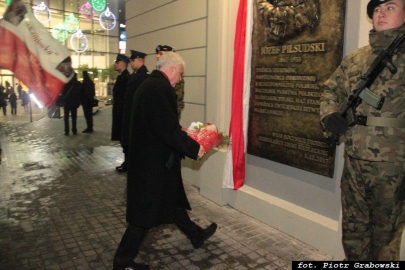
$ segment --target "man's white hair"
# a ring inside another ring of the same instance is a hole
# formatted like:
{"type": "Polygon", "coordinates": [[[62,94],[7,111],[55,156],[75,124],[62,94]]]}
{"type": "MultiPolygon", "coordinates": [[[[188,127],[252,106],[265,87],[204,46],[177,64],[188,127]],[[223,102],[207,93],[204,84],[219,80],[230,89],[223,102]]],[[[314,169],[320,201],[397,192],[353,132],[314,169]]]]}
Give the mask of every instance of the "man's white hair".
{"type": "Polygon", "coordinates": [[[156,66],[158,70],[160,70],[168,66],[175,65],[177,66],[182,65],[185,67],[185,63],[181,56],[177,53],[171,52],[165,52],[160,58],[157,63],[156,66]]]}

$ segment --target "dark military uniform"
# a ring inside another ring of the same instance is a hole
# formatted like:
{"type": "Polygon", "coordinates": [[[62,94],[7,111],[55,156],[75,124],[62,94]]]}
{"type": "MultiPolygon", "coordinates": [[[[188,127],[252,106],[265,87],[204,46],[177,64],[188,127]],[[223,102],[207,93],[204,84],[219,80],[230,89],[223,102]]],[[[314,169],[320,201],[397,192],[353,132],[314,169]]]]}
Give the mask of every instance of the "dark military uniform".
{"type": "Polygon", "coordinates": [[[185,83],[183,78],[179,83],[177,83],[175,87],[174,87],[176,95],[177,101],[177,107],[178,117],[180,120],[181,116],[181,113],[184,108],[185,105],[184,100],[184,87],[185,83]]]}
{"type": "MultiPolygon", "coordinates": [[[[363,101],[357,108],[355,113],[362,121],[345,132],[345,165],[341,181],[342,199],[342,241],[347,260],[378,260],[397,261],[400,257],[400,246],[405,216],[404,202],[398,199],[400,185],[405,175],[405,49],[403,44],[399,52],[393,56],[393,63],[398,69],[397,73],[393,74],[386,68],[381,72],[372,85],[369,90],[382,97],[386,97],[382,108],[378,110],[363,101]]],[[[360,48],[347,56],[325,84],[324,92],[321,97],[320,114],[322,120],[338,110],[339,106],[351,93],[378,54],[392,42],[398,35],[402,35],[405,31],[405,25],[399,28],[377,32],[373,30],[370,33],[370,45],[360,48]]]]}
{"type": "Polygon", "coordinates": [[[125,96],[127,87],[127,83],[130,75],[128,70],[124,70],[117,78],[113,88],[113,100],[112,121],[112,125],[111,140],[116,141],[121,140],[121,136],[123,116],[124,110],[125,96]]]}
{"type": "MultiPolygon", "coordinates": [[[[136,90],[139,86],[148,76],[148,71],[146,67],[142,62],[141,66],[137,66],[135,72],[129,77],[127,85],[127,89],[125,95],[123,116],[122,125],[121,139],[121,143],[125,157],[124,163],[120,166],[115,169],[119,172],[126,172],[127,170],[128,144],[129,146],[129,134],[131,123],[131,113],[133,105],[133,97],[136,90]]],[[[131,55],[130,57],[131,61],[137,61],[134,59],[145,59],[146,55],[145,53],[133,50],[131,50],[131,55]]],[[[132,69],[133,68],[131,64],[132,69]]]]}
{"type": "Polygon", "coordinates": [[[124,108],[122,127],[121,145],[122,145],[124,149],[124,153],[127,153],[129,142],[129,134],[131,122],[130,120],[132,107],[133,107],[133,98],[136,90],[139,86],[148,76],[148,70],[146,66],[143,66],[136,71],[138,72],[133,73],[129,78],[127,85],[127,90],[125,95],[124,108]]]}

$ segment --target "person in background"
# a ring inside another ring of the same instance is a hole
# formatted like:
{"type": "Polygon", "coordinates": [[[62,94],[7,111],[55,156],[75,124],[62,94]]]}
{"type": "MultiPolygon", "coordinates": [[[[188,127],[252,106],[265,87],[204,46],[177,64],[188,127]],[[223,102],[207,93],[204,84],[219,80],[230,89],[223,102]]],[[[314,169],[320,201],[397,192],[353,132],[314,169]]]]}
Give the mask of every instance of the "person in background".
{"type": "Polygon", "coordinates": [[[72,126],[72,132],[75,136],[77,133],[77,110],[80,105],[80,95],[82,86],[80,82],[77,78],[77,74],[75,72],[73,78],[66,84],[62,90],[61,94],[64,98],[65,104],[63,105],[64,111],[64,135],[68,136],[70,128],[69,127],[69,115],[71,116],[72,126]]]}
{"type": "Polygon", "coordinates": [[[124,156],[124,163],[115,169],[119,172],[126,172],[127,170],[128,147],[129,145],[131,118],[131,111],[133,107],[133,98],[136,91],[140,84],[147,78],[148,74],[148,68],[144,65],[146,54],[142,52],[131,50],[130,63],[131,68],[133,72],[129,78],[127,84],[127,89],[125,94],[125,98],[123,116],[122,125],[121,144],[123,148],[124,156]]]}
{"type": "Polygon", "coordinates": [[[13,91],[14,93],[14,89],[8,81],[5,81],[6,94],[8,95],[12,93],[13,91]]]}
{"type": "Polygon", "coordinates": [[[0,81],[0,93],[2,93],[5,89],[5,88],[0,81]]]}
{"type": "Polygon", "coordinates": [[[397,74],[393,74],[385,67],[369,88],[375,95],[385,98],[382,108],[378,110],[364,101],[354,111],[356,122],[355,126],[349,127],[347,121],[338,111],[341,105],[352,92],[377,56],[381,52],[389,46],[395,38],[405,33],[405,9],[404,0],[370,0],[367,6],[367,14],[372,21],[373,27],[369,34],[370,45],[358,49],[347,56],[325,84],[323,93],[320,100],[320,118],[323,125],[330,131],[339,136],[343,135],[345,142],[345,160],[341,184],[342,222],[342,242],[346,258],[350,261],[400,261],[400,248],[405,219],[405,202],[400,198],[401,192],[400,185],[404,181],[405,171],[405,89],[404,85],[405,57],[404,44],[402,44],[392,57],[392,62],[398,69],[397,74]]]}
{"type": "Polygon", "coordinates": [[[17,113],[17,97],[14,91],[9,95],[9,99],[11,110],[11,115],[16,115],[17,113]]]}
{"type": "Polygon", "coordinates": [[[20,83],[16,83],[16,86],[18,94],[18,98],[21,99],[22,99],[22,87],[20,83]]]}
{"type": "MultiPolygon", "coordinates": [[[[184,89],[185,83],[183,77],[182,80],[174,87],[177,99],[177,107],[178,117],[180,120],[181,116],[181,113],[184,108],[185,105],[184,100],[184,89]]],[[[159,60],[162,55],[166,52],[175,52],[174,48],[170,46],[166,45],[159,45],[155,48],[156,54],[156,59],[159,60]]]]}
{"type": "Polygon", "coordinates": [[[150,269],[149,265],[134,262],[140,247],[150,228],[156,227],[161,224],[175,223],[188,238],[195,249],[200,248],[208,238],[214,234],[217,228],[217,224],[213,223],[204,230],[189,218],[187,210],[191,210],[184,188],[181,173],[181,157],[187,156],[193,159],[200,159],[205,153],[204,148],[188,136],[179,124],[175,92],[173,88],[182,78],[184,70],[184,62],[178,54],[169,51],[161,57],[157,64],[157,68],[150,75],[138,88],[134,96],[131,114],[131,123],[127,183],[127,203],[126,218],[128,225],[114,256],[113,270],[136,269],[150,269]]]}
{"type": "Polygon", "coordinates": [[[7,105],[7,97],[6,88],[2,85],[0,83],[0,107],[2,108],[3,114],[3,115],[7,115],[6,109],[7,105]]]}
{"type": "Polygon", "coordinates": [[[113,92],[112,120],[111,139],[113,141],[117,141],[121,140],[122,123],[124,106],[125,96],[126,89],[129,76],[129,72],[127,68],[129,62],[129,58],[125,55],[121,54],[118,54],[114,63],[114,68],[119,74],[116,79],[112,92],[113,92]]]}
{"type": "Polygon", "coordinates": [[[86,121],[87,126],[88,127],[81,132],[85,133],[92,133],[93,131],[93,104],[95,96],[95,85],[93,81],[91,79],[88,73],[85,69],[82,73],[83,77],[82,85],[82,89],[80,97],[81,97],[81,103],[86,121]]]}
{"type": "Polygon", "coordinates": [[[23,90],[22,91],[22,101],[21,105],[23,106],[25,111],[28,112],[28,105],[30,101],[30,97],[28,92],[23,90]]]}
{"type": "MultiPolygon", "coordinates": [[[[125,95],[127,87],[127,83],[129,78],[129,71],[127,70],[129,59],[126,55],[118,54],[115,61],[114,65],[114,69],[119,72],[115,83],[113,89],[113,101],[112,118],[112,122],[111,141],[121,141],[124,110],[125,99],[125,95]]],[[[121,165],[116,167],[117,171],[125,166],[125,158],[124,161],[121,165]]]]}

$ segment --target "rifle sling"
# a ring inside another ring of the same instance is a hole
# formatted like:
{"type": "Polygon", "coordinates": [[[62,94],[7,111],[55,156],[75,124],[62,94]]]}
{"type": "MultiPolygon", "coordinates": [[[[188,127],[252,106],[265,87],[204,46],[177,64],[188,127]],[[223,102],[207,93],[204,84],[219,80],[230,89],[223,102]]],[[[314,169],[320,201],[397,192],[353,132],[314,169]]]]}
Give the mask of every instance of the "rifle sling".
{"type": "Polygon", "coordinates": [[[389,118],[381,117],[361,116],[357,116],[357,124],[365,126],[373,126],[390,127],[401,128],[405,128],[405,119],[403,118],[389,118]]]}

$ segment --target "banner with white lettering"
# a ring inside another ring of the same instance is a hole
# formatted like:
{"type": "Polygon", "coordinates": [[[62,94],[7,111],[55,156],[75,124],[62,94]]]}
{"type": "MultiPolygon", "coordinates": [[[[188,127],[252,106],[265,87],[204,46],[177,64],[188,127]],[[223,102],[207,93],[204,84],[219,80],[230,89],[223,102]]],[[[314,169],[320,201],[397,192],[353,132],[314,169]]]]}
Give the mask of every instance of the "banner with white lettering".
{"type": "Polygon", "coordinates": [[[14,76],[24,83],[35,96],[48,106],[52,105],[60,93],[63,87],[73,77],[73,72],[69,50],[51,36],[47,29],[34,17],[31,11],[31,7],[27,8],[22,0],[13,0],[8,7],[3,17],[0,21],[0,67],[14,72],[14,76]]]}
{"type": "Polygon", "coordinates": [[[249,154],[264,158],[332,178],[334,169],[334,149],[330,148],[324,139],[319,117],[319,99],[322,92],[322,84],[333,72],[342,60],[343,48],[344,18],[346,1],[331,1],[309,0],[299,1],[289,0],[279,1],[255,0],[253,9],[254,23],[252,39],[251,92],[249,114],[248,141],[247,150],[249,154]]]}

